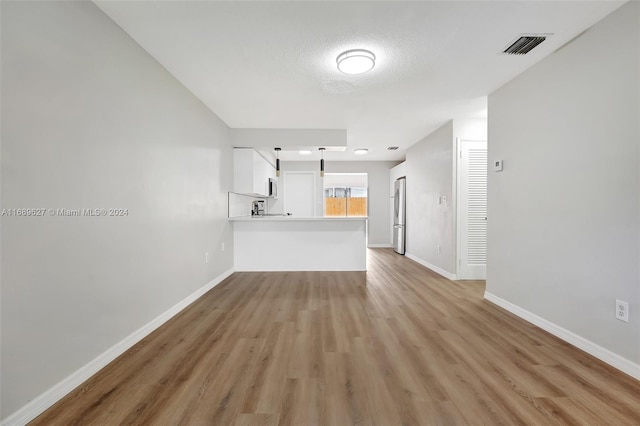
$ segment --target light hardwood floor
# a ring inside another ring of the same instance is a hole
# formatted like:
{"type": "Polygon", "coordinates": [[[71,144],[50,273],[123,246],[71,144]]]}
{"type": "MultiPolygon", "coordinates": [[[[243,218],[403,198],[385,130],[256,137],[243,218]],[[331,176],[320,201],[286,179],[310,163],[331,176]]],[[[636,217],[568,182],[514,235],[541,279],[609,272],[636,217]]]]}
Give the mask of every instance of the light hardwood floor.
{"type": "Polygon", "coordinates": [[[326,425],[369,424],[388,425],[571,424],[594,425],[640,424],[640,383],[509,313],[483,300],[483,282],[452,282],[387,249],[369,250],[369,272],[292,272],[235,274],[130,350],[34,421],[35,425],[104,425],[127,424],[177,425],[321,424],[326,425]]]}

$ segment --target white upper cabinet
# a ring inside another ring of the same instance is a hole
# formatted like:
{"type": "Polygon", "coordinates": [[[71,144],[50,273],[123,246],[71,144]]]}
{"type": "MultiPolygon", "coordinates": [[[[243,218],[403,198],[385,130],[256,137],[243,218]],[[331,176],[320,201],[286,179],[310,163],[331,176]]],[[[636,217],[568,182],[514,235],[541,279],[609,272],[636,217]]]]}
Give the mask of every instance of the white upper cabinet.
{"type": "Polygon", "coordinates": [[[234,148],[234,192],[238,193],[255,195],[267,197],[269,194],[269,178],[275,179],[275,168],[265,159],[253,149],[249,148],[234,148]]]}

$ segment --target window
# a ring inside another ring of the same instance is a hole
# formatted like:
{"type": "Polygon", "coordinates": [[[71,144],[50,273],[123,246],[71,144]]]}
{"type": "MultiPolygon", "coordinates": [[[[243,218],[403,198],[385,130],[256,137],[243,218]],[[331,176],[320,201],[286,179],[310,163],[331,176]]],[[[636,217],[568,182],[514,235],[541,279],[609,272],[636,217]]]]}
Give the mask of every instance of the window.
{"type": "Polygon", "coordinates": [[[357,173],[349,174],[326,174],[324,182],[324,196],[325,216],[332,217],[358,217],[367,216],[368,195],[367,180],[367,174],[357,173]]]}
{"type": "Polygon", "coordinates": [[[348,189],[350,189],[350,197],[357,198],[367,198],[367,188],[365,187],[353,187],[348,189]]]}

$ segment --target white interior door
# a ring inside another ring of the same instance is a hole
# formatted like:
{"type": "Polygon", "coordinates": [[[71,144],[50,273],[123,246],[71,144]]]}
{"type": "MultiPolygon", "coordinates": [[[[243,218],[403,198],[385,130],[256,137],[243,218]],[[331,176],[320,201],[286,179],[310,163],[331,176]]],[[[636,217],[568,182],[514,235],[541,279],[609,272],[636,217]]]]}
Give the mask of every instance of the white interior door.
{"type": "Polygon", "coordinates": [[[300,217],[308,217],[315,216],[316,192],[315,172],[284,172],[283,199],[284,213],[290,213],[295,216],[300,217]]]}
{"type": "Polygon", "coordinates": [[[464,141],[460,142],[458,207],[459,239],[458,279],[486,279],[487,225],[487,141],[464,141]]]}

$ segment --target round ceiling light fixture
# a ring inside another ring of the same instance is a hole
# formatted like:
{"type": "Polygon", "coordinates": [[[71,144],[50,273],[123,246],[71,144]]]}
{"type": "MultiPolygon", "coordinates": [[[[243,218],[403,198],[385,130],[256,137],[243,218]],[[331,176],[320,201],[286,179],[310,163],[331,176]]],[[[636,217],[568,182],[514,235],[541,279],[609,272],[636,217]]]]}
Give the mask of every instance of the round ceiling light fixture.
{"type": "Polygon", "coordinates": [[[370,71],[375,65],[376,55],[368,50],[360,49],[352,49],[344,52],[339,55],[336,60],[338,69],[342,72],[348,74],[361,74],[370,71]]]}
{"type": "Polygon", "coordinates": [[[354,149],[354,154],[357,155],[364,155],[368,154],[368,149],[364,148],[359,148],[361,149],[354,149]]]}

